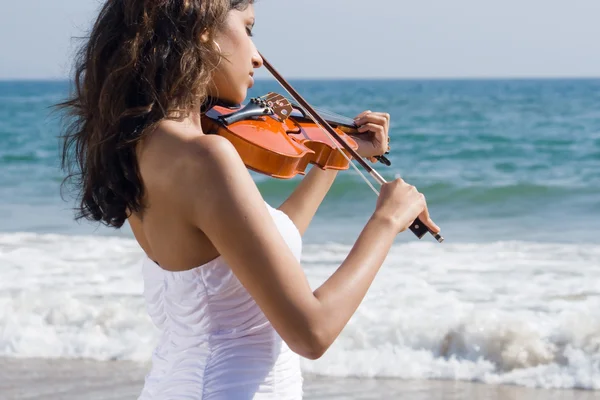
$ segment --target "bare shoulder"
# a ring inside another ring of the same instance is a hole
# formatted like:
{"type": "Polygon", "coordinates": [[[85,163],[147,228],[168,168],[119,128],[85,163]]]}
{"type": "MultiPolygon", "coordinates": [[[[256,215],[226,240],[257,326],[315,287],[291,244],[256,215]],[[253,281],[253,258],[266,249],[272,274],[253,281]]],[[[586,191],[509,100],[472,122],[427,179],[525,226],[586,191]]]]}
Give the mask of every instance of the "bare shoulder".
{"type": "Polygon", "coordinates": [[[140,158],[140,168],[145,182],[148,186],[153,188],[153,192],[185,202],[192,195],[198,200],[197,196],[205,194],[199,188],[203,186],[216,188],[223,175],[235,169],[238,173],[245,171],[245,167],[233,145],[226,139],[217,135],[205,135],[196,128],[172,121],[164,121],[156,129],[147,140],[140,158]]]}
{"type": "Polygon", "coordinates": [[[156,150],[165,157],[172,157],[170,161],[172,165],[178,166],[180,162],[186,163],[198,164],[202,164],[206,161],[215,161],[224,157],[232,157],[238,154],[231,143],[226,139],[217,135],[208,135],[204,134],[196,128],[185,124],[172,121],[163,121],[155,130],[150,147],[152,152],[156,154],[156,150]]]}
{"type": "Polygon", "coordinates": [[[186,217],[202,230],[212,222],[212,217],[219,216],[224,219],[223,213],[230,215],[229,211],[245,209],[249,205],[254,207],[261,206],[266,209],[258,189],[235,147],[226,139],[217,135],[207,135],[197,132],[187,132],[185,127],[171,125],[164,128],[162,143],[152,146],[160,149],[163,166],[153,179],[160,180],[161,193],[170,198],[180,212],[186,213],[186,217]]]}
{"type": "Polygon", "coordinates": [[[232,184],[244,181],[240,175],[251,177],[235,147],[226,139],[217,135],[202,135],[192,138],[182,140],[178,158],[173,164],[174,168],[172,172],[173,178],[172,182],[179,184],[181,189],[192,189],[195,196],[201,197],[224,194],[226,190],[232,189],[232,184]]]}
{"type": "Polygon", "coordinates": [[[232,168],[242,168],[246,169],[237,151],[230,141],[218,135],[202,135],[185,142],[185,161],[202,170],[210,170],[214,173],[217,166],[221,170],[227,171],[232,168]]]}

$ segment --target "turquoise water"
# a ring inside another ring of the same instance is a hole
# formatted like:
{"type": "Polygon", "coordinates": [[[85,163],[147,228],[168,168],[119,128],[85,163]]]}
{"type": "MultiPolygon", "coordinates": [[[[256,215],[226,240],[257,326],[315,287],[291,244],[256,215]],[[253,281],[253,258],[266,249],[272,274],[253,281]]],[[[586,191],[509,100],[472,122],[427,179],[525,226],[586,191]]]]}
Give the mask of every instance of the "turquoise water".
{"type": "MultiPolygon", "coordinates": [[[[351,117],[368,108],[392,114],[390,168],[379,164],[376,169],[388,180],[399,174],[426,194],[432,216],[442,228],[447,240],[466,241],[517,239],[547,241],[596,241],[600,219],[600,80],[355,81],[298,81],[292,83],[311,104],[351,117]]],[[[67,96],[68,82],[0,82],[0,231],[23,231],[67,233],[95,232],[103,235],[130,234],[127,229],[117,232],[85,222],[73,223],[69,209],[72,203],[60,199],[59,186],[62,176],[59,166],[58,117],[49,115],[49,107],[67,96]]],[[[316,241],[334,236],[345,243],[353,240],[374,208],[375,195],[352,169],[341,173],[308,232],[307,239],[316,241]]],[[[277,204],[289,194],[300,178],[284,181],[254,175],[267,201],[277,204]]],[[[248,96],[258,96],[270,91],[285,93],[275,81],[258,81],[248,96]]],[[[398,240],[414,240],[408,232],[398,240]]]]}

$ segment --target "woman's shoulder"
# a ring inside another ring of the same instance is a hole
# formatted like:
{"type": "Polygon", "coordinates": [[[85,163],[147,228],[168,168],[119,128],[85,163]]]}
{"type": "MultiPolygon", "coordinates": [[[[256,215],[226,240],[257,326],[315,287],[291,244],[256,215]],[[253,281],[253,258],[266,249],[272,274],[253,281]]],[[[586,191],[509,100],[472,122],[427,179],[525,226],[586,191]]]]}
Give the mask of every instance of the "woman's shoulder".
{"type": "MultiPolygon", "coordinates": [[[[150,188],[154,187],[165,195],[182,199],[207,195],[212,197],[208,192],[197,188],[210,187],[212,193],[230,190],[237,191],[240,186],[230,186],[229,183],[249,174],[235,147],[225,138],[221,136],[204,134],[198,129],[185,124],[177,123],[165,123],[158,126],[149,139],[140,162],[142,176],[150,188]]],[[[246,185],[241,186],[247,186],[250,182],[245,180],[246,185]]]]}
{"type": "Polygon", "coordinates": [[[206,135],[200,132],[193,134],[173,125],[168,125],[157,133],[166,137],[168,151],[157,142],[150,151],[164,151],[163,155],[157,156],[162,158],[163,170],[155,169],[155,176],[151,176],[154,187],[150,188],[150,203],[159,204],[161,208],[167,208],[177,213],[200,229],[213,240],[218,235],[228,235],[247,229],[261,230],[263,221],[268,220],[269,213],[257,186],[236,149],[226,138],[216,135],[206,135]]]}
{"type": "Polygon", "coordinates": [[[234,146],[224,137],[217,135],[209,135],[202,133],[199,128],[175,121],[166,121],[160,123],[148,138],[142,151],[140,162],[141,170],[145,166],[151,171],[149,175],[155,177],[167,175],[169,182],[173,182],[173,178],[178,176],[185,179],[191,173],[193,179],[201,179],[206,175],[208,179],[216,173],[218,168],[227,168],[233,164],[239,167],[242,162],[234,146]],[[205,174],[210,169],[211,174],[205,174]]]}
{"type": "Polygon", "coordinates": [[[160,122],[152,134],[152,138],[160,148],[168,148],[176,152],[180,159],[188,160],[187,157],[191,157],[188,161],[203,161],[195,156],[200,155],[216,157],[224,154],[232,157],[231,150],[235,151],[233,145],[225,138],[221,136],[212,134],[204,134],[200,128],[189,123],[168,120],[160,122]]]}

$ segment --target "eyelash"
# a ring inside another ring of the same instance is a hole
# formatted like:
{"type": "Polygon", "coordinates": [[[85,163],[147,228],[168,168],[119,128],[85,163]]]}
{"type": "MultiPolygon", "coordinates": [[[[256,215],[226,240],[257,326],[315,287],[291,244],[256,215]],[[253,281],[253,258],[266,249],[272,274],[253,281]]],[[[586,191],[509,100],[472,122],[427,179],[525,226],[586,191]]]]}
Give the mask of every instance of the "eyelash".
{"type": "Polygon", "coordinates": [[[252,37],[253,35],[252,30],[250,28],[246,28],[246,33],[247,31],[248,36],[252,37]]]}

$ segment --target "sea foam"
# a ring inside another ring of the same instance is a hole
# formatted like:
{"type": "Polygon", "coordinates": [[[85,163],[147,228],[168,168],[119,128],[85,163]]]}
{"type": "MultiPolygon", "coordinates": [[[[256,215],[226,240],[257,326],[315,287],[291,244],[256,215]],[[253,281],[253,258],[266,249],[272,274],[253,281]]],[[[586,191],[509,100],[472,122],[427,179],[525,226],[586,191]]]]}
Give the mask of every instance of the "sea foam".
{"type": "MultiPolygon", "coordinates": [[[[600,389],[600,246],[593,244],[567,244],[514,241],[489,243],[403,243],[393,247],[366,297],[337,340],[320,360],[302,360],[303,371],[329,376],[473,380],[489,383],[510,383],[533,387],[600,389]]],[[[67,236],[52,234],[10,233],[0,235],[0,355],[10,357],[91,358],[101,360],[122,360],[149,361],[159,333],[147,316],[142,296],[141,249],[131,238],[115,237],[67,236]]],[[[302,263],[311,286],[315,289],[333,273],[349,252],[350,246],[334,243],[305,245],[302,263]]]]}

